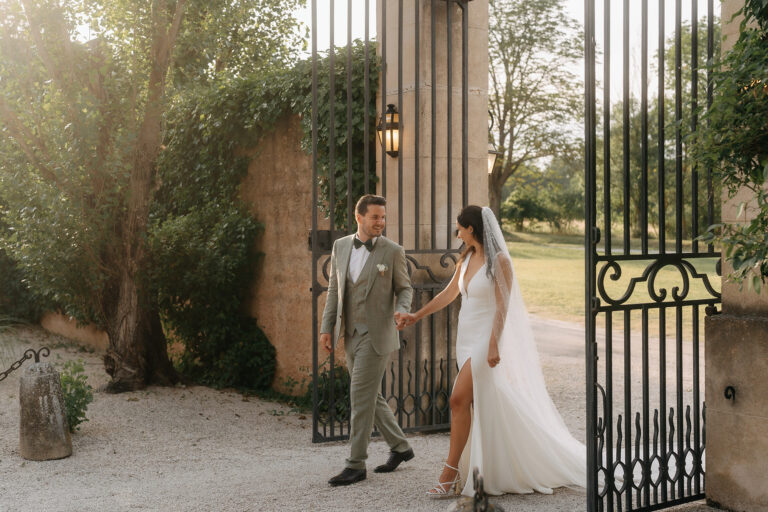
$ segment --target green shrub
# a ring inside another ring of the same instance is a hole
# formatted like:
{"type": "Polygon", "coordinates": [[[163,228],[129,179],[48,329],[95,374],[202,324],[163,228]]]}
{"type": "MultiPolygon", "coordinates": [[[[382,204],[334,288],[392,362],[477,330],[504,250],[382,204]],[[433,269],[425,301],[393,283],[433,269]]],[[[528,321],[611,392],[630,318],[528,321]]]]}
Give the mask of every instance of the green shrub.
{"type": "MultiPolygon", "coordinates": [[[[0,248],[0,316],[33,322],[38,322],[42,310],[37,304],[20,268],[4,249],[0,248]]],[[[2,218],[3,205],[0,203],[0,230],[3,236],[8,236],[12,233],[2,218]]]]}
{"type": "Polygon", "coordinates": [[[87,382],[87,378],[84,373],[84,366],[82,360],[76,361],[68,361],[65,365],[60,375],[62,391],[67,417],[70,432],[74,433],[79,427],[80,424],[89,420],[85,417],[88,406],[93,400],[93,393],[92,388],[87,382]]]}
{"type": "MultiPolygon", "coordinates": [[[[320,366],[318,374],[318,411],[321,418],[327,419],[330,410],[329,405],[331,398],[331,390],[333,390],[333,395],[335,406],[335,419],[338,421],[346,421],[349,414],[350,386],[350,376],[346,367],[341,365],[336,365],[331,373],[327,358],[320,366]],[[333,382],[331,382],[331,375],[333,375],[333,382]]],[[[311,408],[313,388],[311,381],[307,390],[303,398],[299,403],[308,404],[311,408]]]]}
{"type": "Polygon", "coordinates": [[[258,391],[270,388],[275,374],[276,366],[276,351],[262,331],[251,318],[244,318],[232,326],[224,326],[217,324],[214,329],[206,329],[193,338],[189,337],[185,338],[185,351],[178,362],[179,371],[196,381],[214,387],[232,387],[244,390],[253,390],[258,391]]]}

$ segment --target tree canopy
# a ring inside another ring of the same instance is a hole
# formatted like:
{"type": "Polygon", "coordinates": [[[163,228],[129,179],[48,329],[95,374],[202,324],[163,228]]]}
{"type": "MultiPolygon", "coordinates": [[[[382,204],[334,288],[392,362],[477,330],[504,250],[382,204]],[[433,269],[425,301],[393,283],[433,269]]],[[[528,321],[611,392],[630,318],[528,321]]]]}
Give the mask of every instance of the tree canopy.
{"type": "Polygon", "coordinates": [[[508,178],[523,166],[530,165],[541,159],[556,156],[567,158],[577,152],[578,129],[583,111],[582,87],[575,71],[578,61],[582,56],[582,38],[576,22],[565,14],[562,0],[489,0],[489,106],[494,122],[493,139],[501,154],[489,178],[489,204],[498,216],[501,200],[501,192],[508,178]]]}
{"type": "MultiPolygon", "coordinates": [[[[121,1],[81,0],[63,3],[52,0],[9,0],[0,4],[0,180],[0,217],[8,228],[0,234],[0,245],[14,261],[38,298],[80,320],[105,327],[111,343],[105,361],[113,390],[134,389],[151,382],[170,383],[176,378],[168,360],[156,288],[147,279],[158,260],[151,247],[152,230],[175,213],[157,206],[158,192],[163,185],[159,160],[165,148],[168,109],[174,99],[204,86],[213,87],[219,78],[283,66],[296,61],[301,34],[298,22],[288,14],[303,0],[244,0],[240,1],[166,0],[121,1]]],[[[247,268],[254,255],[248,253],[259,228],[236,200],[232,180],[214,180],[197,186],[212,186],[224,200],[207,204],[208,210],[201,217],[214,224],[239,226],[243,251],[234,251],[234,268],[247,268]]],[[[207,239],[201,248],[214,253],[230,240],[207,239]]],[[[237,271],[218,276],[237,287],[237,271]]]]}

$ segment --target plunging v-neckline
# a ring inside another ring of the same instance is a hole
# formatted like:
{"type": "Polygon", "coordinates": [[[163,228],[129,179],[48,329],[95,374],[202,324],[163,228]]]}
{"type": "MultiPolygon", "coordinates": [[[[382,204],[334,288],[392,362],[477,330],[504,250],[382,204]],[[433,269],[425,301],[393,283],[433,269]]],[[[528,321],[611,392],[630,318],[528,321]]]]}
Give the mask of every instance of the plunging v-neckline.
{"type": "Polygon", "coordinates": [[[481,264],[481,265],[472,275],[467,282],[466,276],[469,264],[469,261],[474,253],[472,252],[468,254],[467,261],[464,271],[464,275],[462,280],[464,284],[464,291],[466,295],[468,292],[468,286],[479,272],[485,265],[485,262],[481,264]]]}

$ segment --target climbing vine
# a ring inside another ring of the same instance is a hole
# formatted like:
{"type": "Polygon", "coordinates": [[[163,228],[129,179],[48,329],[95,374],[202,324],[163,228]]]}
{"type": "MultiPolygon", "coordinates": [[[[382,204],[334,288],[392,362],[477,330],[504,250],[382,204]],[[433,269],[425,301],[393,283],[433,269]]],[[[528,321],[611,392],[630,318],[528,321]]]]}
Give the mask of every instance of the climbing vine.
{"type": "MultiPolygon", "coordinates": [[[[228,76],[177,97],[166,118],[167,136],[159,162],[161,182],[151,217],[149,245],[154,263],[145,279],[156,290],[166,325],[185,346],[179,365],[182,371],[207,384],[262,389],[270,386],[275,370],[275,351],[255,322],[242,312],[242,304],[249,294],[253,271],[260,255],[253,252],[254,241],[263,228],[237,198],[238,187],[248,171],[248,160],[242,149],[257,147],[259,138],[273,131],[279,118],[292,114],[300,116],[303,131],[302,148],[309,153],[312,147],[312,60],[303,60],[291,69],[278,69],[246,76],[228,76]]],[[[352,46],[351,125],[347,134],[346,48],[336,49],[334,68],[335,79],[335,138],[330,137],[330,60],[326,54],[318,61],[318,168],[321,209],[330,212],[329,197],[330,148],[335,147],[336,200],[333,207],[337,229],[346,226],[347,167],[351,164],[353,193],[362,194],[364,187],[364,110],[368,108],[372,187],[375,177],[375,93],[364,103],[365,50],[359,41],[352,46]],[[347,140],[352,146],[352,160],[347,164],[347,140]]],[[[374,45],[369,46],[369,91],[375,91],[379,73],[374,45]]]]}
{"type": "Polygon", "coordinates": [[[739,14],[744,14],[739,36],[732,50],[713,66],[712,77],[714,92],[711,107],[702,110],[701,129],[694,135],[693,158],[703,168],[712,168],[714,173],[722,182],[731,199],[741,190],[745,189],[753,193],[753,201],[742,203],[740,216],[746,212],[751,220],[742,224],[715,224],[701,237],[704,241],[721,243],[727,260],[732,264],[733,272],[729,277],[758,291],[768,284],[768,190],[765,185],[768,180],[768,133],[766,121],[768,117],[768,0],[747,0],[739,14]]]}

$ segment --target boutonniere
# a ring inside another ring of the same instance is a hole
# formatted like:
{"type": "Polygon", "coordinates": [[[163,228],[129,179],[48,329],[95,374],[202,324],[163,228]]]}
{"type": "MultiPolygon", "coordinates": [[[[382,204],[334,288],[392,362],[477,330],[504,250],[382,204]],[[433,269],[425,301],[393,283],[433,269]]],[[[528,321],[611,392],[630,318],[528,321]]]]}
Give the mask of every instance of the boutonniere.
{"type": "Polygon", "coordinates": [[[388,270],[388,266],[385,264],[377,264],[377,268],[380,274],[383,275],[388,270]]]}

